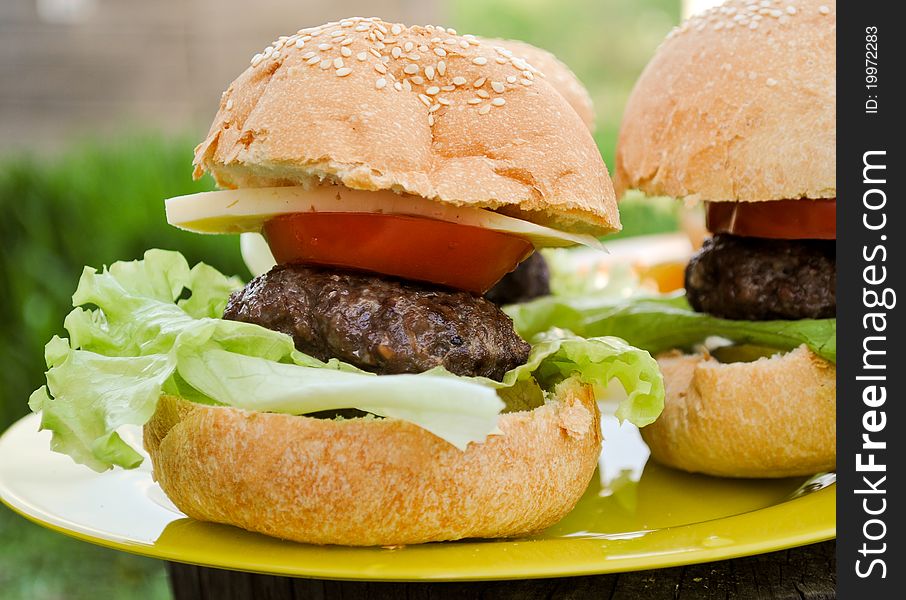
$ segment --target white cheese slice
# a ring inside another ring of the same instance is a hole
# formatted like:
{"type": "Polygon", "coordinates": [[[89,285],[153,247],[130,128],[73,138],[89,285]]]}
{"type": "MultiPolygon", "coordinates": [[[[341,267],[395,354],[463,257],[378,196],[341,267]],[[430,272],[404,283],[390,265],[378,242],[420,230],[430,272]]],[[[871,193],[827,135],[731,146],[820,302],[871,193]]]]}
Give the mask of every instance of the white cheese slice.
{"type": "Polygon", "coordinates": [[[396,194],[389,191],[364,191],[335,186],[320,186],[315,188],[291,187],[248,188],[207,192],[171,198],[166,201],[167,221],[178,228],[200,233],[231,233],[260,232],[265,222],[279,215],[303,212],[344,212],[392,214],[417,216],[508,233],[528,240],[537,248],[582,245],[601,250],[603,246],[595,236],[569,233],[484,209],[452,206],[414,196],[396,194]]]}

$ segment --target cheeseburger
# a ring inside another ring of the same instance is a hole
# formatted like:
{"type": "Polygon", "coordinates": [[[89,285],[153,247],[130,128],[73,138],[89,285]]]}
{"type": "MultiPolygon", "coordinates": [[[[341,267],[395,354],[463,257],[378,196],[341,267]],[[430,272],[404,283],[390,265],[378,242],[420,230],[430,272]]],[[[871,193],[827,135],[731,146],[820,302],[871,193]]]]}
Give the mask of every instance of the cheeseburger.
{"type": "Polygon", "coordinates": [[[694,321],[713,327],[698,332],[730,339],[697,352],[675,351],[658,357],[667,388],[666,408],[656,424],[642,431],[655,460],[688,471],[740,477],[777,477],[806,474],[835,469],[835,284],[835,174],[835,56],[836,20],[834,3],[816,0],[753,3],[734,0],[689,19],[668,37],[644,71],[630,96],[620,131],[616,160],[617,187],[704,203],[710,237],[685,270],[686,297],[692,309],[714,319],[694,321]],[[792,339],[801,346],[789,348],[792,339]]]}
{"type": "Polygon", "coordinates": [[[582,338],[557,330],[526,340],[515,333],[511,319],[481,295],[540,246],[597,245],[597,236],[620,228],[612,184],[583,119],[536,67],[504,46],[436,26],[412,27],[373,19],[352,18],[283,36],[266,48],[226,90],[208,135],[195,151],[195,176],[209,173],[223,190],[167,200],[169,223],[198,233],[262,233],[278,264],[245,285],[202,264],[191,268],[180,254],[153,249],[140,261],[116,263],[100,272],[85,268],[66,325],[70,337],[47,344],[48,384],[32,396],[31,407],[43,411],[42,426],[54,432],[53,448],[97,470],[136,467],[144,457],[116,433],[123,424],[142,425],[154,478],[177,507],[187,515],[301,542],[356,545],[394,545],[465,538],[518,536],[543,529],[562,518],[578,501],[594,472],[601,443],[596,393],[616,377],[628,393],[616,414],[641,426],[655,420],[663,404],[663,384],[654,358],[616,338],[582,338]]]}

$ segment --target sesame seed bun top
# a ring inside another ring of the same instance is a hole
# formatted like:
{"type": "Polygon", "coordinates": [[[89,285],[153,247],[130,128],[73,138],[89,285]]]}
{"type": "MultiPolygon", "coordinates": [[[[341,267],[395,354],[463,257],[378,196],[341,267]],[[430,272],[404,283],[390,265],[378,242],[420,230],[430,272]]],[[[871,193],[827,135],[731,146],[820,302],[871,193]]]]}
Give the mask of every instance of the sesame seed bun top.
{"type": "Polygon", "coordinates": [[[836,9],[832,0],[731,0],[686,21],[668,36],[644,71],[630,96],[621,126],[616,157],[616,181],[619,192],[635,188],[648,194],[709,201],[755,201],[836,198],[836,157],[836,9]]]}
{"type": "Polygon", "coordinates": [[[595,131],[595,114],[593,105],[590,95],[579,79],[566,65],[550,52],[522,41],[491,38],[479,38],[483,43],[487,43],[493,46],[501,46],[513,52],[513,55],[523,59],[542,72],[547,81],[561,94],[579,115],[590,131],[595,131]]]}
{"type": "Polygon", "coordinates": [[[393,190],[452,205],[486,208],[570,232],[600,234],[620,229],[613,186],[597,147],[582,119],[539,69],[502,46],[437,26],[409,27],[374,19],[352,18],[283,36],[251,60],[251,66],[227,88],[207,138],[195,149],[195,177],[209,171],[220,186],[230,188],[335,183],[362,190],[393,190]]]}

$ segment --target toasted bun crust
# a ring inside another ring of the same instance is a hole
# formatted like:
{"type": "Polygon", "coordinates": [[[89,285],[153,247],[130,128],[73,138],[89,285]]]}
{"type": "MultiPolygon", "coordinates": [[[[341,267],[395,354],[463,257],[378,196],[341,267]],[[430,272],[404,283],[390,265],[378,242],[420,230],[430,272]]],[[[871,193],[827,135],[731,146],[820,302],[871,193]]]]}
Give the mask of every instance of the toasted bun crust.
{"type": "Polygon", "coordinates": [[[674,353],[658,357],[666,388],[665,409],[657,421],[641,430],[654,458],[659,462],[683,470],[730,477],[786,477],[834,470],[836,463],[836,367],[814,355],[804,345],[788,353],[748,363],[721,364],[709,356],[674,353]]]}
{"type": "Polygon", "coordinates": [[[491,38],[486,39],[481,40],[495,46],[501,46],[512,51],[514,55],[525,60],[540,71],[551,85],[560,93],[580,116],[588,129],[593,132],[595,128],[595,114],[593,105],[590,95],[579,79],[568,67],[553,54],[543,49],[521,41],[491,38]]]}
{"type": "Polygon", "coordinates": [[[487,208],[567,231],[604,234],[621,228],[611,180],[595,144],[582,119],[540,71],[505,48],[435,27],[407,27],[376,20],[349,20],[309,29],[275,42],[227,88],[207,138],[195,150],[196,177],[208,170],[219,185],[227,188],[338,183],[354,189],[373,190],[387,189],[453,205],[487,208]]]}
{"type": "Polygon", "coordinates": [[[476,537],[510,537],[538,531],[560,520],[577,502],[593,476],[600,448],[599,414],[590,389],[569,379],[557,389],[558,401],[532,411],[504,414],[498,424],[503,433],[461,451],[426,431],[404,421],[389,419],[357,419],[338,421],[199,405],[165,395],[144,431],[144,444],[152,459],[154,477],[177,507],[192,518],[229,524],[298,542],[363,546],[408,544],[476,537]]]}
{"type": "Polygon", "coordinates": [[[685,22],[665,40],[637,82],[625,110],[616,153],[616,181],[619,192],[636,187],[647,194],[713,201],[759,201],[808,198],[836,198],[836,3],[826,0],[792,0],[766,7],[747,0],[731,0],[685,22]]]}

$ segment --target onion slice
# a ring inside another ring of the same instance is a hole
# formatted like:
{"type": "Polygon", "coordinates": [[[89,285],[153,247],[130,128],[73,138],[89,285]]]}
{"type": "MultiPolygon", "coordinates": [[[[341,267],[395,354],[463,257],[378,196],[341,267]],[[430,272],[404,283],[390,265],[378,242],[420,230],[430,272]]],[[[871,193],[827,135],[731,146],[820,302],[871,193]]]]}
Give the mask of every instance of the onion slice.
{"type": "Polygon", "coordinates": [[[457,207],[415,196],[398,194],[388,191],[364,191],[335,186],[321,186],[309,189],[301,187],[248,188],[205,192],[166,199],[166,211],[168,223],[181,229],[201,233],[231,233],[260,232],[265,222],[279,215],[303,212],[343,212],[395,214],[421,217],[489,229],[521,237],[532,243],[536,248],[581,245],[604,251],[603,245],[595,236],[569,233],[484,209],[472,207],[457,207]]]}

